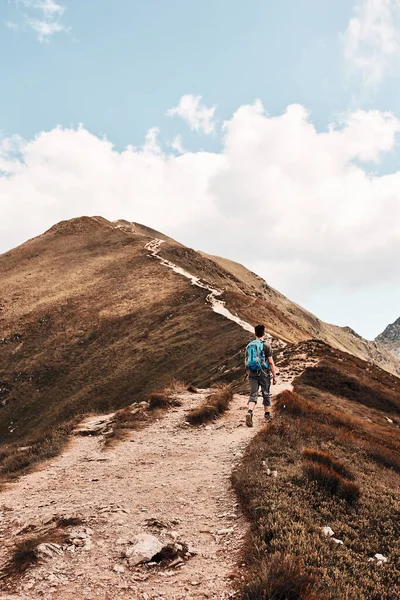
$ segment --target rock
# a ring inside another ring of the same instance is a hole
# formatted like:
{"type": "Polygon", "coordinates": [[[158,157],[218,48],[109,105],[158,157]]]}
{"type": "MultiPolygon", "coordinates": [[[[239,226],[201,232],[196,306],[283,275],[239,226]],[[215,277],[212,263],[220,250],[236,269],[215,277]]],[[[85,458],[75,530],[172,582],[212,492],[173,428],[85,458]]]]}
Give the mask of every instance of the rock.
{"type": "Polygon", "coordinates": [[[168,528],[168,524],[164,522],[163,522],[158,519],[154,517],[152,517],[147,519],[146,518],[145,522],[148,527],[155,527],[161,529],[166,529],[168,528]]]}
{"type": "Polygon", "coordinates": [[[228,528],[224,529],[221,529],[217,531],[217,535],[225,535],[232,534],[234,532],[234,528],[228,528]]]}
{"type": "Polygon", "coordinates": [[[117,544],[115,545],[125,545],[129,544],[129,539],[127,538],[118,538],[115,543],[117,544]]]}
{"type": "Polygon", "coordinates": [[[321,530],[324,535],[324,536],[329,537],[327,536],[332,537],[334,534],[334,532],[330,527],[326,526],[325,527],[321,527],[321,530]]]}
{"type": "Polygon", "coordinates": [[[388,422],[392,424],[393,424],[393,420],[387,417],[384,418],[388,421],[386,422],[388,422]]]}
{"type": "Polygon", "coordinates": [[[117,573],[123,574],[125,571],[125,567],[122,565],[117,564],[113,566],[113,571],[117,573]]]}
{"type": "Polygon", "coordinates": [[[374,559],[375,559],[379,562],[385,563],[388,562],[388,558],[386,557],[381,554],[378,553],[374,555],[374,559]]]}
{"type": "Polygon", "coordinates": [[[271,475],[275,478],[277,478],[278,474],[277,470],[273,470],[271,473],[271,475]]]}
{"type": "Polygon", "coordinates": [[[112,426],[114,422],[115,418],[115,413],[110,413],[109,415],[105,415],[101,417],[98,416],[85,418],[72,433],[75,435],[99,435],[103,434],[108,433],[112,430],[112,426]]]}
{"type": "Polygon", "coordinates": [[[58,555],[62,555],[63,551],[60,545],[53,543],[41,543],[36,549],[36,554],[38,558],[43,559],[51,559],[58,555]]]}
{"type": "Polygon", "coordinates": [[[339,545],[344,545],[343,541],[335,538],[333,537],[331,537],[330,540],[336,544],[339,545]]]}
{"type": "Polygon", "coordinates": [[[83,549],[86,551],[90,551],[93,547],[93,543],[91,539],[89,537],[86,541],[85,539],[85,545],[84,543],[83,549]]]}
{"type": "Polygon", "coordinates": [[[81,539],[72,539],[72,544],[77,547],[81,547],[85,546],[85,540],[81,539]]]}
{"type": "Polygon", "coordinates": [[[135,536],[131,539],[131,545],[126,548],[123,552],[128,561],[130,566],[134,566],[146,562],[150,562],[152,558],[162,550],[163,546],[159,539],[152,535],[146,533],[142,533],[135,536]]]}
{"type": "Polygon", "coordinates": [[[169,564],[169,568],[174,568],[179,566],[183,564],[184,564],[184,562],[182,558],[178,557],[169,564]]]}

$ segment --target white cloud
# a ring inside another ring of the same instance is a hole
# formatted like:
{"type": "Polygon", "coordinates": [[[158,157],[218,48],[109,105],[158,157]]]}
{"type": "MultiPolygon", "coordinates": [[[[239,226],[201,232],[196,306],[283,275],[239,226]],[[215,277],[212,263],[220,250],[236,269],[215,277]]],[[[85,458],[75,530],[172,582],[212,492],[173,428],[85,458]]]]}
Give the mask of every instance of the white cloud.
{"type": "Polygon", "coordinates": [[[187,123],[192,130],[206,134],[212,134],[215,130],[215,124],[213,120],[216,107],[207,108],[206,106],[202,104],[202,96],[185,95],[181,97],[178,105],[174,108],[169,109],[166,114],[169,116],[179,116],[187,123]]]}
{"type": "Polygon", "coordinates": [[[177,135],[173,140],[170,145],[172,149],[174,149],[177,153],[182,154],[186,152],[185,147],[184,149],[182,137],[181,135],[177,135]]]}
{"type": "Polygon", "coordinates": [[[400,0],[360,0],[356,6],[355,15],[350,21],[347,29],[343,37],[345,58],[352,72],[359,72],[366,86],[377,86],[386,75],[391,73],[395,67],[400,67],[400,0]]]}
{"type": "Polygon", "coordinates": [[[330,285],[361,287],[383,283],[400,284],[400,171],[380,176],[371,175],[361,161],[378,161],[393,149],[400,126],[400,121],[391,114],[377,111],[357,111],[344,117],[325,132],[317,132],[303,106],[292,105],[280,116],[267,116],[259,100],[253,105],[241,106],[224,126],[223,149],[219,152],[165,152],[158,143],[157,129],[150,130],[142,148],[129,147],[119,153],[107,139],[100,139],[83,128],[73,129],[56,128],[27,141],[16,136],[0,144],[0,244],[2,252],[39,233],[59,220],[85,214],[100,214],[110,219],[123,218],[144,223],[169,234],[186,244],[238,260],[255,269],[277,288],[298,298],[330,285]]]}
{"type": "Polygon", "coordinates": [[[48,42],[51,37],[56,33],[69,31],[63,23],[62,18],[65,12],[65,7],[54,0],[15,0],[15,2],[21,17],[21,23],[7,22],[6,25],[10,28],[18,30],[31,29],[37,34],[37,37],[40,42],[48,42]]]}

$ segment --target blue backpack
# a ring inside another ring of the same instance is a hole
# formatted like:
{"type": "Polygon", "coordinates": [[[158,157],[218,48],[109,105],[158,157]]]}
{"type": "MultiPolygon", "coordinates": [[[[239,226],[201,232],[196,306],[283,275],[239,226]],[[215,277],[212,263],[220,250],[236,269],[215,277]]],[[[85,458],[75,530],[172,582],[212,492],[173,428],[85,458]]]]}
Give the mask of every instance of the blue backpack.
{"type": "Polygon", "coordinates": [[[246,350],[246,368],[253,371],[265,369],[269,368],[269,364],[266,361],[264,350],[264,342],[259,340],[254,340],[247,345],[246,350]]]}

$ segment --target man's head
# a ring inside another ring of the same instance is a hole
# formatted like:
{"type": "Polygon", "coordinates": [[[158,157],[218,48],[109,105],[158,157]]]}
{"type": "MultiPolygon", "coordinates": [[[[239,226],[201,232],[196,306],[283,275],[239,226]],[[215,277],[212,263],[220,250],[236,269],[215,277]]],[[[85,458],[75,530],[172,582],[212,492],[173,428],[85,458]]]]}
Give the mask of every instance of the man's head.
{"type": "Polygon", "coordinates": [[[265,330],[265,326],[261,324],[260,324],[255,327],[255,333],[256,337],[261,338],[264,336],[265,330]]]}

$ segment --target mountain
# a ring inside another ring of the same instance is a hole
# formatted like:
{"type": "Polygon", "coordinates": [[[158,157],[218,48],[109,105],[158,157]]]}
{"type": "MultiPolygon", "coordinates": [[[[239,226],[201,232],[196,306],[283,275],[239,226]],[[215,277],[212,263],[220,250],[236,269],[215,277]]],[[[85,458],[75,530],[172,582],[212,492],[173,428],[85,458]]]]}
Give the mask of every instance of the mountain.
{"type": "Polygon", "coordinates": [[[381,334],[377,336],[376,341],[384,346],[391,352],[396,356],[400,358],[400,318],[393,323],[387,326],[385,330],[381,334]]]}
{"type": "Polygon", "coordinates": [[[105,598],[148,597],[152,589],[164,599],[212,596],[250,598],[283,597],[361,600],[399,598],[400,573],[398,568],[400,443],[400,390],[399,361],[380,341],[367,342],[350,329],[326,324],[270,287],[264,280],[235,262],[195,251],[148,227],[125,221],[110,222],[100,217],[84,217],[56,224],[48,231],[0,257],[0,486],[2,493],[0,518],[0,582],[7,597],[34,600],[53,597],[56,585],[60,598],[92,598],[95,591],[105,598]],[[278,372],[278,384],[273,386],[272,421],[266,424],[260,404],[255,410],[253,428],[243,426],[249,387],[243,376],[243,350],[257,321],[266,322],[278,372]],[[151,565],[138,565],[131,551],[151,535],[151,565]],[[233,386],[201,389],[227,380],[233,386]],[[193,425],[193,415],[200,415],[204,425],[193,425]],[[40,469],[34,466],[53,456],[40,469]]]}
{"type": "Polygon", "coordinates": [[[50,454],[57,451],[71,427],[84,413],[109,411],[127,406],[177,379],[202,388],[218,380],[236,380],[243,374],[243,349],[256,322],[265,322],[275,349],[313,339],[317,339],[340,351],[349,353],[394,373],[400,373],[400,362],[380,343],[366,341],[349,329],[326,324],[270,287],[266,282],[237,263],[197,252],[148,227],[125,221],[110,222],[101,217],[82,217],[59,223],[43,234],[0,256],[1,285],[0,300],[0,443],[9,447],[28,446],[34,441],[50,454]]]}

